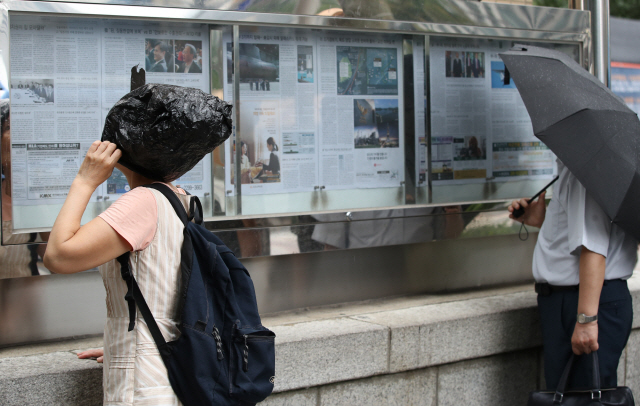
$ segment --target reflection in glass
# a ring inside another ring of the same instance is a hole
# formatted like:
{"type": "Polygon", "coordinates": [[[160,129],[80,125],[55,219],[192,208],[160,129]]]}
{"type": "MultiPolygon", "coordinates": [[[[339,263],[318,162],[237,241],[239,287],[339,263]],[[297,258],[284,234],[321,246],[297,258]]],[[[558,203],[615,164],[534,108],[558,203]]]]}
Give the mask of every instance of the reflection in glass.
{"type": "Polygon", "coordinates": [[[12,221],[11,180],[12,180],[11,167],[10,108],[8,99],[2,99],[0,103],[0,119],[2,131],[1,145],[2,171],[2,179],[0,184],[2,204],[2,230],[3,244],[0,248],[0,279],[39,275],[38,267],[39,253],[43,255],[45,245],[24,245],[25,243],[34,242],[38,236],[37,233],[19,234],[12,234],[12,221]]]}

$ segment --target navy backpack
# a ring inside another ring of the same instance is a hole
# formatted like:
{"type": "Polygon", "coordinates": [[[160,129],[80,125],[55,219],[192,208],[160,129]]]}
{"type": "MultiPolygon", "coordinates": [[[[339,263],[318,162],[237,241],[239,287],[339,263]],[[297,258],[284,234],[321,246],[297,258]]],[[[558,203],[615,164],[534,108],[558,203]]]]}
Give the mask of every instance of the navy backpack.
{"type": "Polygon", "coordinates": [[[119,257],[122,276],[129,288],[125,297],[128,303],[130,320],[129,331],[134,327],[137,306],[147,324],[167,369],[170,384],[184,406],[227,405],[242,406],[253,405],[265,399],[272,392],[275,375],[274,333],[262,325],[257,306],[253,284],[247,270],[219,238],[202,226],[202,207],[197,197],[192,197],[189,216],[178,198],[170,188],[162,184],[156,183],[144,186],[160,191],[169,201],[184,225],[184,241],[181,251],[181,265],[182,289],[179,300],[178,312],[181,316],[179,327],[181,334],[177,340],[166,343],[129,268],[129,252],[119,257]]]}

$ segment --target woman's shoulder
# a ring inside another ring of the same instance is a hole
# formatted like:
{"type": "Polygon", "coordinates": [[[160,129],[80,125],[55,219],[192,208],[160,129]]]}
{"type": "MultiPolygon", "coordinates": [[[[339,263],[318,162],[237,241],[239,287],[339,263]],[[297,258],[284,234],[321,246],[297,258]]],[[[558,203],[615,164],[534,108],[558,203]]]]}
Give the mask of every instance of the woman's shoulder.
{"type": "Polygon", "coordinates": [[[99,216],[105,221],[119,234],[129,242],[135,252],[147,247],[154,237],[157,226],[158,216],[158,211],[156,199],[150,189],[143,187],[138,187],[124,194],[99,216]]]}
{"type": "Polygon", "coordinates": [[[133,204],[147,204],[153,202],[156,200],[154,195],[150,189],[145,187],[137,187],[125,193],[116,200],[115,204],[118,202],[123,202],[133,204]]]}

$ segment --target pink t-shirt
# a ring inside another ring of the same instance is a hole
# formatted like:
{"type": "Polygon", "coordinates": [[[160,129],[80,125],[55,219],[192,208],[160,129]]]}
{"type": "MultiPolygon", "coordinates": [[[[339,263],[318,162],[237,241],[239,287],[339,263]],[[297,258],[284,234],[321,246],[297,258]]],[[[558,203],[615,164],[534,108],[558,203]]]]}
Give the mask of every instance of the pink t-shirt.
{"type": "MultiPolygon", "coordinates": [[[[142,187],[137,187],[118,198],[109,208],[98,216],[108,224],[131,245],[133,251],[139,251],[147,248],[154,238],[157,227],[158,216],[157,205],[154,194],[148,188],[142,187]]],[[[185,194],[184,190],[178,189],[179,193],[185,194]]]]}

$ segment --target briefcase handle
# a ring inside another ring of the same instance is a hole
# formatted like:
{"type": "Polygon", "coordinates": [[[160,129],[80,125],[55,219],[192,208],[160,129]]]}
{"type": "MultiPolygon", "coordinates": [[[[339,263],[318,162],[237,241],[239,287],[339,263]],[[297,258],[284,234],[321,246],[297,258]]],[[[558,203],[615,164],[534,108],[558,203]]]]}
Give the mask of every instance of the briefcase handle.
{"type": "MultiPolygon", "coordinates": [[[[576,356],[572,353],[560,379],[554,396],[553,403],[556,404],[561,404],[564,396],[568,379],[576,356]]],[[[593,370],[591,396],[592,400],[601,400],[599,365],[597,350],[591,353],[593,364],[593,370]]]]}

